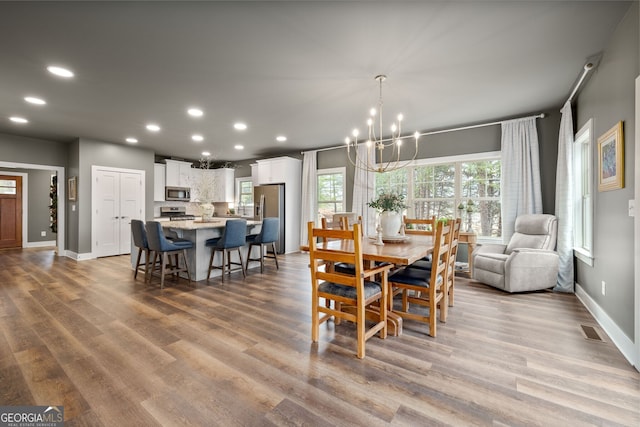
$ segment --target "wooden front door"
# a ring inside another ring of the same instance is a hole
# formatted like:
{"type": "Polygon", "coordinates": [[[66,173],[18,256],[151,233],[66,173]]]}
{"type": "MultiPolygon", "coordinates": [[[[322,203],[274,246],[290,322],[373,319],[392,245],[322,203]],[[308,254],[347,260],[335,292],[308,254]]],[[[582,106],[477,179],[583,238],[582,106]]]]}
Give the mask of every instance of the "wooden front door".
{"type": "Polygon", "coordinates": [[[22,177],[18,176],[8,176],[0,175],[0,248],[22,248],[22,177]]]}

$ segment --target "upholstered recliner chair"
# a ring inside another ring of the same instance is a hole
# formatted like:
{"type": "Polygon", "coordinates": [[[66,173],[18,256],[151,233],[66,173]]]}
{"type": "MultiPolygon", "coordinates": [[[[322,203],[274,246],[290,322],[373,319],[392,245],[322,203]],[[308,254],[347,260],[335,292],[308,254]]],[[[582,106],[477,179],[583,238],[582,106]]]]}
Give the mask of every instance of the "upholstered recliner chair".
{"type": "Polygon", "coordinates": [[[556,285],[559,265],[558,255],[555,251],[557,235],[557,220],[555,216],[544,214],[519,215],[515,223],[515,231],[508,244],[481,244],[473,253],[473,279],[509,292],[519,292],[546,289],[556,285]]]}

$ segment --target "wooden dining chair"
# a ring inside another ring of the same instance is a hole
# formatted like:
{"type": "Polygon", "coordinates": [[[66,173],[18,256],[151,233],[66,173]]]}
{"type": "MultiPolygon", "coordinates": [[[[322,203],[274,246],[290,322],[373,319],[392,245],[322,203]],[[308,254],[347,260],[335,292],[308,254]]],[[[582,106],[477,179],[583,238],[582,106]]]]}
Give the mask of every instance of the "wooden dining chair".
{"type": "MultiPolygon", "coordinates": [[[[447,257],[446,290],[447,288],[447,305],[450,307],[454,305],[455,270],[455,265],[459,243],[459,239],[461,227],[461,218],[456,218],[458,219],[448,221],[448,225],[454,230],[451,234],[450,232],[448,244],[449,248],[449,253],[447,257]]],[[[409,266],[411,268],[416,268],[426,270],[431,270],[432,265],[431,260],[419,260],[409,266]]],[[[447,313],[447,309],[445,306],[441,311],[441,321],[446,321],[447,313]]]]}
{"type": "Polygon", "coordinates": [[[441,311],[446,309],[447,302],[446,281],[447,266],[449,250],[448,242],[454,227],[446,226],[440,221],[436,227],[434,238],[434,248],[432,254],[432,268],[428,270],[416,268],[406,267],[400,269],[389,277],[390,295],[394,290],[401,289],[402,299],[402,306],[401,310],[394,309],[391,301],[390,310],[404,318],[416,320],[428,323],[430,336],[436,337],[436,321],[438,306],[441,311]],[[410,312],[410,303],[428,308],[428,314],[410,312]]]}
{"type": "Polygon", "coordinates": [[[377,333],[383,339],[387,337],[387,297],[388,285],[387,278],[390,265],[379,266],[371,269],[364,269],[362,253],[362,240],[359,224],[355,224],[352,230],[314,228],[314,222],[308,222],[308,229],[311,282],[312,288],[312,342],[319,342],[319,325],[332,318],[343,319],[355,323],[357,332],[357,358],[365,358],[365,341],[377,333]],[[347,274],[331,270],[324,271],[327,263],[346,263],[355,265],[355,274],[347,274]],[[316,241],[325,242],[329,239],[341,239],[344,243],[340,249],[329,249],[316,241]],[[370,307],[375,302],[379,304],[375,309],[370,307]],[[374,324],[367,328],[367,320],[374,324]],[[374,281],[377,275],[379,281],[374,281]],[[321,299],[326,303],[321,305],[321,299]]]}
{"type": "Polygon", "coordinates": [[[405,234],[434,235],[437,220],[435,214],[430,218],[425,219],[415,218],[409,218],[405,215],[403,217],[403,221],[405,228],[405,234]]]}
{"type": "MultiPolygon", "coordinates": [[[[459,245],[459,238],[462,225],[460,217],[450,222],[453,231],[451,234],[450,242],[449,247],[450,245],[449,253],[447,261],[448,265],[447,274],[447,302],[449,307],[453,307],[454,303],[455,273],[455,266],[457,257],[457,253],[459,245]]],[[[446,311],[445,313],[445,319],[446,317],[446,311]]]]}

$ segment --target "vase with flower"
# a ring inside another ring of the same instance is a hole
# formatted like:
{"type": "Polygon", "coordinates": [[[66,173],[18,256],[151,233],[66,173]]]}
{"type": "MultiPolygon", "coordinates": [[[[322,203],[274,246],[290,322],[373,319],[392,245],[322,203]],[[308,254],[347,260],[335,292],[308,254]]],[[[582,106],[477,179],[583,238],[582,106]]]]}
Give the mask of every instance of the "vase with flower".
{"type": "Polygon", "coordinates": [[[397,237],[400,231],[402,224],[402,211],[407,208],[404,195],[391,192],[381,192],[377,198],[368,203],[368,206],[377,210],[380,212],[380,225],[382,229],[382,237],[397,237]]]}

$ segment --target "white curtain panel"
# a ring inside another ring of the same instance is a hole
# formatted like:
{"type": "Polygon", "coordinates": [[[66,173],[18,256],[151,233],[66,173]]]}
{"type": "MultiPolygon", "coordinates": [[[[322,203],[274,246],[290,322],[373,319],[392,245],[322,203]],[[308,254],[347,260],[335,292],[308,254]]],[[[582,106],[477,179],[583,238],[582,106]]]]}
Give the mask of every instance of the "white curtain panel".
{"type": "MultiPolygon", "coordinates": [[[[351,211],[356,213],[362,217],[364,229],[364,234],[367,236],[375,234],[376,216],[376,211],[367,205],[374,197],[374,183],[375,185],[374,173],[359,168],[355,168],[354,175],[354,182],[352,202],[352,207],[351,211]]],[[[367,159],[367,149],[364,144],[360,144],[357,148],[358,152],[358,158],[367,159]]]]}
{"type": "Polygon", "coordinates": [[[503,242],[508,243],[514,231],[515,220],[519,215],[542,213],[542,204],[539,159],[538,140],[536,124],[536,119],[533,117],[502,122],[501,158],[502,166],[501,185],[502,231],[503,242]]]}
{"type": "Polygon", "coordinates": [[[308,245],[308,233],[307,224],[310,220],[316,222],[317,218],[316,206],[317,190],[317,150],[303,153],[302,176],[302,197],[301,216],[300,245],[308,245]]]}
{"type": "Polygon", "coordinates": [[[574,218],[573,203],[574,197],[573,178],[574,174],[573,167],[573,126],[571,105],[568,101],[561,110],[562,115],[559,134],[556,182],[555,214],[558,219],[557,251],[559,255],[559,266],[558,281],[554,291],[574,293],[574,267],[573,260],[574,218]]]}

